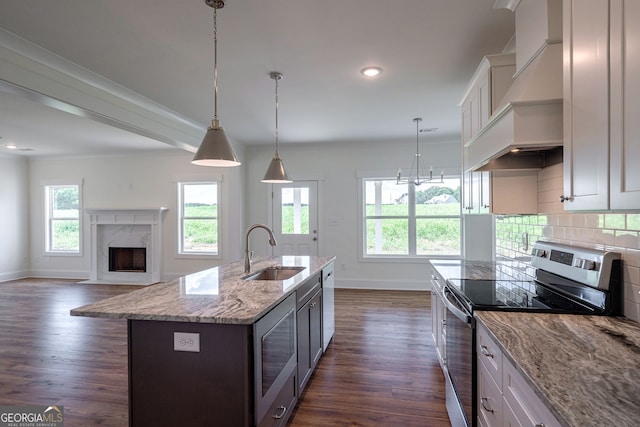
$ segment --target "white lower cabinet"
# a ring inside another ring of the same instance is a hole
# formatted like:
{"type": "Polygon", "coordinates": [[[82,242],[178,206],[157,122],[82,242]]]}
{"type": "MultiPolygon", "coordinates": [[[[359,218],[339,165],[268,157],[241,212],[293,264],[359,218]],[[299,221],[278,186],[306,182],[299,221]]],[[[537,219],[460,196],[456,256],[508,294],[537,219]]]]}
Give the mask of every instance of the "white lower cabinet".
{"type": "Polygon", "coordinates": [[[446,308],[442,299],[442,288],[444,284],[444,280],[434,269],[432,272],[431,284],[432,284],[431,294],[432,336],[439,361],[443,371],[445,368],[445,362],[446,358],[445,351],[446,332],[445,327],[445,316],[446,308]]]}
{"type": "Polygon", "coordinates": [[[561,425],[548,408],[540,399],[532,388],[507,357],[504,357],[499,345],[493,340],[484,326],[478,321],[477,326],[477,368],[477,391],[478,425],[484,427],[557,427],[561,425]]]}

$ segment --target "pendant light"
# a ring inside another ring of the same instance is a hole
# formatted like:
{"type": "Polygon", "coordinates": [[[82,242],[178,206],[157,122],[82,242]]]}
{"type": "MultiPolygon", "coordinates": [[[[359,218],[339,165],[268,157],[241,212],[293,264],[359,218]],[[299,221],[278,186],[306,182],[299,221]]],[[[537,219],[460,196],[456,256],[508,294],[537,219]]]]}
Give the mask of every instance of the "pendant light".
{"type": "MultiPolygon", "coordinates": [[[[398,169],[397,176],[397,184],[408,183],[414,184],[415,186],[419,186],[425,182],[429,182],[433,180],[433,167],[429,167],[428,177],[421,177],[421,175],[426,169],[423,163],[422,157],[419,151],[419,125],[423,118],[414,118],[413,120],[416,124],[416,153],[411,166],[408,177],[403,179],[400,168],[398,169]],[[415,167],[415,176],[413,173],[415,167]]],[[[440,182],[443,183],[443,176],[444,172],[442,170],[440,177],[440,182]]],[[[430,132],[436,129],[429,129],[430,132]]]]}
{"type": "Polygon", "coordinates": [[[224,0],[204,0],[206,4],[214,9],[213,17],[214,39],[214,115],[211,126],[208,129],[203,140],[192,161],[192,164],[206,166],[226,167],[237,166],[241,164],[236,155],[223,129],[219,123],[217,108],[218,84],[217,79],[218,75],[217,64],[217,10],[224,7],[224,0]]]}
{"type": "Polygon", "coordinates": [[[288,176],[278,152],[278,141],[279,137],[278,128],[278,83],[284,76],[279,72],[271,72],[270,76],[275,82],[275,151],[274,156],[270,163],[262,182],[267,183],[288,183],[293,182],[288,176]]]}

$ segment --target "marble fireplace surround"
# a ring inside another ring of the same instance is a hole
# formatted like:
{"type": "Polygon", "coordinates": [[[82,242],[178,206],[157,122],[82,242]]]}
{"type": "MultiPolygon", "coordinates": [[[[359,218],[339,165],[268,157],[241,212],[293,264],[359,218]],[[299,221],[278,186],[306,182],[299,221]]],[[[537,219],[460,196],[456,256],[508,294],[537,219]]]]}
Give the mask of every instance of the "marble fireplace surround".
{"type": "Polygon", "coordinates": [[[162,221],[167,208],[161,207],[150,209],[86,209],[90,219],[90,273],[89,280],[81,283],[98,284],[125,284],[148,285],[161,281],[162,239],[162,221]],[[117,247],[146,248],[146,272],[121,272],[109,271],[109,247],[117,247]]]}

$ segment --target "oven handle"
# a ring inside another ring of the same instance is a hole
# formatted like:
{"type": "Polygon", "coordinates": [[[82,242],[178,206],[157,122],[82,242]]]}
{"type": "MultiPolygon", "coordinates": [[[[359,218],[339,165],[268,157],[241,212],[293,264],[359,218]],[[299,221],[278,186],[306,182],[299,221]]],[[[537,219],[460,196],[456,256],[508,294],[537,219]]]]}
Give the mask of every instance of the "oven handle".
{"type": "Polygon", "coordinates": [[[472,321],[472,317],[465,309],[461,307],[455,296],[453,295],[452,291],[445,286],[443,290],[444,292],[444,303],[448,310],[458,318],[467,324],[471,325],[472,321]]]}

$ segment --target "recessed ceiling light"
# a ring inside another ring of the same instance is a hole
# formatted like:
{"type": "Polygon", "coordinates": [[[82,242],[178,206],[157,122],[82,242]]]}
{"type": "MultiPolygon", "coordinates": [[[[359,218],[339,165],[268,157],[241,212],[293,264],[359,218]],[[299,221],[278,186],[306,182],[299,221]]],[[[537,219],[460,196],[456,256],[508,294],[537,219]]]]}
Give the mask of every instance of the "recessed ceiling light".
{"type": "Polygon", "coordinates": [[[368,77],[374,77],[382,73],[383,70],[379,67],[366,67],[361,70],[361,74],[362,74],[368,77]]]}
{"type": "Polygon", "coordinates": [[[4,146],[9,149],[17,149],[17,145],[14,143],[6,143],[4,146]]]}

